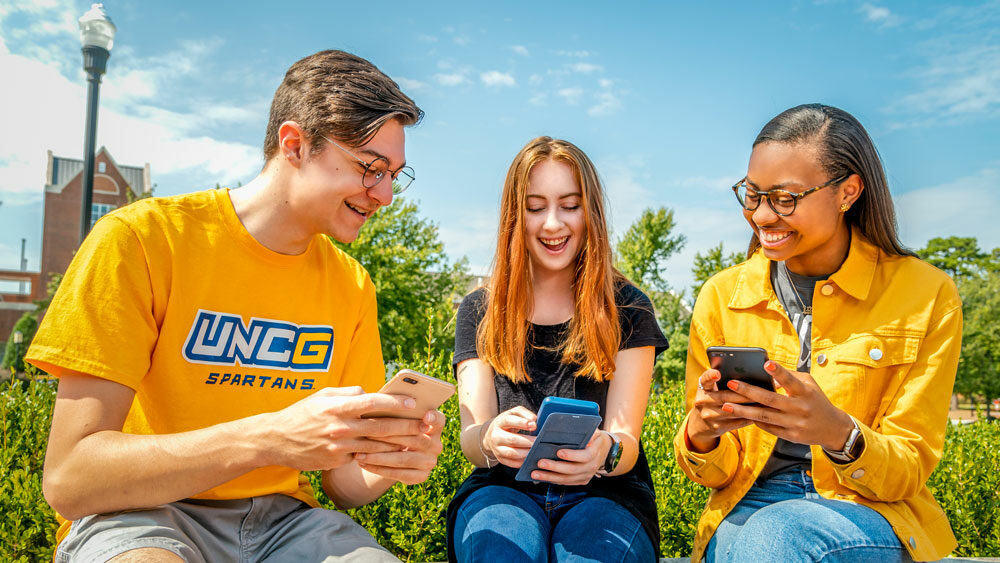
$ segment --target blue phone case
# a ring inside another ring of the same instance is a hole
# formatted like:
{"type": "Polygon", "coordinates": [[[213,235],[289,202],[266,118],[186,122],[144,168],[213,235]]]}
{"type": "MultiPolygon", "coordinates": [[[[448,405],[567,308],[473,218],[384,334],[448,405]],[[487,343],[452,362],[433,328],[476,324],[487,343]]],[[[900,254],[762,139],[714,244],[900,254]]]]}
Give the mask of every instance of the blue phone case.
{"type": "Polygon", "coordinates": [[[531,434],[535,436],[543,426],[549,414],[557,412],[572,414],[579,414],[600,416],[599,406],[595,402],[561,397],[550,396],[544,399],[539,409],[536,422],[536,430],[531,434]]]}
{"type": "Polygon", "coordinates": [[[537,463],[543,459],[557,459],[556,452],[561,449],[580,449],[584,448],[601,422],[601,417],[593,414],[575,414],[552,412],[547,417],[540,430],[536,439],[518,472],[515,478],[520,481],[533,481],[530,474],[538,468],[537,463]]]}

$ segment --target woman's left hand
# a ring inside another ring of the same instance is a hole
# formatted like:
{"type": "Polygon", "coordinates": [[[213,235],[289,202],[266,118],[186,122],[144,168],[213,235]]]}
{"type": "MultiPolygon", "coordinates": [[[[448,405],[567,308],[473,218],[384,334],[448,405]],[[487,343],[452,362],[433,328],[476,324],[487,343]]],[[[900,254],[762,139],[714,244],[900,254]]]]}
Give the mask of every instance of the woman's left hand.
{"type": "Polygon", "coordinates": [[[819,386],[809,373],[789,371],[770,359],[763,367],[773,378],[777,387],[783,387],[788,396],[772,392],[740,381],[730,380],[727,388],[762,406],[733,403],[724,404],[722,410],[752,421],[760,428],[780,438],[796,443],[821,446],[830,451],[842,450],[855,424],[848,414],[831,403],[819,386]]]}
{"type": "Polygon", "coordinates": [[[538,469],[531,473],[531,479],[563,485],[586,485],[603,465],[612,444],[611,438],[605,431],[597,429],[585,448],[579,450],[561,449],[556,452],[560,460],[544,459],[538,462],[538,469]]]}

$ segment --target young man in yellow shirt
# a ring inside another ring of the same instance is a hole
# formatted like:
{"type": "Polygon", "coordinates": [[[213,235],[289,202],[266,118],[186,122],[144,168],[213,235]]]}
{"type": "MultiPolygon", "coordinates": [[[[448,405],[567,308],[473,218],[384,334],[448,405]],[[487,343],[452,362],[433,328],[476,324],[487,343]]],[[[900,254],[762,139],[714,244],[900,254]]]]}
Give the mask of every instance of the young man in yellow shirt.
{"type": "Polygon", "coordinates": [[[323,489],[339,508],[371,503],[395,483],[422,483],[436,464],[444,418],[438,411],[415,412],[412,398],[377,393],[385,376],[379,341],[374,287],[366,271],[325,237],[353,241],[366,219],[412,181],[413,170],[405,166],[404,127],[417,123],[423,113],[397,85],[366,60],[340,51],[323,51],[296,62],[275,93],[266,134],[263,171],[246,186],[141,201],[102,217],[77,253],[27,355],[27,361],[60,378],[44,474],[45,497],[64,519],[56,561],[349,560],[396,560],[343,513],[320,508],[302,471],[323,470],[323,489]],[[366,411],[396,410],[402,418],[360,418],[366,411]]]}

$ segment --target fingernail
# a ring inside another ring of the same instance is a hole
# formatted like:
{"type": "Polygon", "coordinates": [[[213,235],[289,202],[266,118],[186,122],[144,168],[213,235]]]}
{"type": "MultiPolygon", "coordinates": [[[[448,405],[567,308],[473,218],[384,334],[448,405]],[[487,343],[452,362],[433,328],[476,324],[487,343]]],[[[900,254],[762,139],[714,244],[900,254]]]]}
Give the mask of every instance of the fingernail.
{"type": "Polygon", "coordinates": [[[738,390],[740,384],[736,381],[732,380],[727,383],[727,387],[732,390],[734,391],[738,390]]]}
{"type": "Polygon", "coordinates": [[[407,398],[404,402],[405,407],[409,408],[413,408],[417,405],[416,404],[415,400],[411,398],[407,398]]]}
{"type": "Polygon", "coordinates": [[[727,403],[723,405],[722,410],[728,413],[733,413],[733,406],[727,403]]]}
{"type": "Polygon", "coordinates": [[[430,425],[426,424],[422,424],[420,428],[422,433],[426,433],[430,431],[432,427],[430,425]]]}
{"type": "Polygon", "coordinates": [[[773,361],[769,360],[765,363],[764,367],[767,371],[772,373],[776,370],[777,366],[773,361]]]}

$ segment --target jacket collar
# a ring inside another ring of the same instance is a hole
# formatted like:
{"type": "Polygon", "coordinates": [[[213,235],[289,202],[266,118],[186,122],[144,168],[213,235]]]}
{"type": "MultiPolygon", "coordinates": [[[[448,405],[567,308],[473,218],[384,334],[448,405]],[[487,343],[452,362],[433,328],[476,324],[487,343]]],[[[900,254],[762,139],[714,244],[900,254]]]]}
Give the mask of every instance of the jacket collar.
{"type": "MultiPolygon", "coordinates": [[[[847,258],[838,270],[831,275],[829,279],[846,293],[857,300],[867,300],[873,281],[881,250],[865,238],[857,228],[852,228],[852,236],[847,258]]],[[[750,308],[770,299],[774,294],[770,279],[770,260],[764,256],[762,250],[758,249],[743,268],[730,300],[729,307],[733,309],[743,309],[750,308]]]]}

